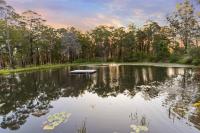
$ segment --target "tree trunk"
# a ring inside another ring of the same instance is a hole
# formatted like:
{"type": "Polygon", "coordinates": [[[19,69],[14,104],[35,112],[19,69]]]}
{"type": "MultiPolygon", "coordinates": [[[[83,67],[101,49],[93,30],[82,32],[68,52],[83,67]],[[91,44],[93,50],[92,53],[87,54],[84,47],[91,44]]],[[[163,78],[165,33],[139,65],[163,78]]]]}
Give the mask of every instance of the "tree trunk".
{"type": "Polygon", "coordinates": [[[33,54],[33,41],[31,37],[30,40],[30,64],[33,64],[34,63],[33,54]]]}
{"type": "Polygon", "coordinates": [[[40,49],[36,48],[37,52],[36,59],[36,65],[40,65],[40,61],[39,56],[40,58],[39,54],[39,50],[40,49]]]}
{"type": "Polygon", "coordinates": [[[184,44],[185,50],[184,51],[186,55],[187,53],[188,45],[188,41],[187,37],[185,37],[183,42],[184,44]]]}
{"type": "Polygon", "coordinates": [[[6,44],[7,42],[7,44],[9,56],[9,65],[10,69],[14,69],[15,68],[14,65],[13,52],[11,47],[10,44],[9,40],[7,40],[6,44]]]}
{"type": "Polygon", "coordinates": [[[6,44],[8,49],[9,57],[9,67],[12,69],[14,69],[14,64],[13,53],[12,49],[10,45],[10,36],[8,22],[7,15],[6,17],[6,44]]]}
{"type": "Polygon", "coordinates": [[[3,57],[2,59],[3,56],[1,51],[0,56],[0,69],[4,68],[3,67],[3,57]]]}

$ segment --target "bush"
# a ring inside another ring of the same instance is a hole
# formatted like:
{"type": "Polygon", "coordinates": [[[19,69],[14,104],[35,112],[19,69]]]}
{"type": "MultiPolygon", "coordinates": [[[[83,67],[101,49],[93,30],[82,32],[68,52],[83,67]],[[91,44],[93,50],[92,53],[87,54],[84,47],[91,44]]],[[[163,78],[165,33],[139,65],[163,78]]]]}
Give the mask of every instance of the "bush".
{"type": "Polygon", "coordinates": [[[88,59],[84,59],[80,58],[81,59],[78,59],[72,62],[75,63],[81,63],[94,62],[94,63],[97,62],[103,62],[103,59],[101,58],[93,58],[89,60],[88,59]]]}
{"type": "Polygon", "coordinates": [[[200,65],[200,59],[193,59],[192,64],[195,65],[200,65]]]}
{"type": "Polygon", "coordinates": [[[153,48],[154,54],[153,52],[154,57],[153,60],[157,62],[159,61],[163,61],[167,59],[169,57],[170,53],[168,48],[170,43],[171,42],[167,39],[168,38],[162,35],[156,35],[153,42],[153,48]]]}
{"type": "Polygon", "coordinates": [[[146,57],[145,61],[150,62],[157,62],[161,61],[154,56],[149,55],[149,56],[146,57]]]}
{"type": "Polygon", "coordinates": [[[194,47],[189,50],[189,55],[194,59],[196,59],[200,58],[200,47],[194,47]]]}
{"type": "Polygon", "coordinates": [[[175,63],[180,62],[178,61],[182,59],[181,58],[184,54],[185,53],[185,49],[183,47],[179,47],[179,44],[176,45],[176,46],[172,48],[173,52],[170,54],[169,61],[171,63],[175,63]]]}
{"type": "Polygon", "coordinates": [[[190,49],[189,52],[189,56],[191,56],[193,60],[192,61],[191,63],[194,65],[200,65],[200,47],[194,47],[190,49]]]}
{"type": "Polygon", "coordinates": [[[191,64],[193,60],[191,56],[185,56],[179,60],[178,63],[185,64],[191,64]]]}
{"type": "Polygon", "coordinates": [[[75,63],[83,63],[88,61],[84,59],[78,59],[72,62],[75,63]]]}
{"type": "Polygon", "coordinates": [[[145,58],[144,53],[140,52],[135,52],[131,54],[132,55],[126,56],[124,57],[123,61],[128,62],[137,62],[141,61],[145,58]]]}
{"type": "Polygon", "coordinates": [[[170,54],[169,61],[170,63],[174,63],[178,62],[179,59],[180,61],[180,56],[176,55],[177,54],[172,54],[171,56],[170,54]]]}
{"type": "Polygon", "coordinates": [[[146,53],[141,52],[137,52],[139,53],[136,53],[136,57],[138,58],[140,62],[147,62],[145,61],[149,62],[147,61],[153,61],[154,59],[154,57],[146,53]]]}

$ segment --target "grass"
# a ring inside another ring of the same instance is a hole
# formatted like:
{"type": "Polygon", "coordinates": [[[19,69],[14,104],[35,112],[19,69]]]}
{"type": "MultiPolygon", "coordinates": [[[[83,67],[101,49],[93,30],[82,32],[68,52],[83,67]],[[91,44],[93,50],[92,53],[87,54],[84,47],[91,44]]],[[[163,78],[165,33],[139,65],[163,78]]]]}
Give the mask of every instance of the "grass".
{"type": "Polygon", "coordinates": [[[17,73],[29,72],[42,70],[53,69],[61,68],[69,66],[77,66],[82,65],[97,64],[102,64],[98,62],[91,63],[87,62],[85,63],[77,63],[61,64],[49,64],[37,66],[28,66],[24,68],[20,67],[18,67],[15,69],[4,69],[0,70],[0,75],[7,75],[17,73]]]}
{"type": "MultiPolygon", "coordinates": [[[[25,68],[19,68],[19,67],[15,69],[4,69],[0,70],[0,75],[7,75],[17,73],[29,72],[42,70],[51,69],[61,68],[69,66],[73,66],[88,65],[86,66],[93,65],[98,65],[114,63],[115,62],[106,63],[94,62],[90,63],[92,62],[86,62],[84,63],[78,63],[62,64],[51,64],[36,66],[28,66],[25,68]]],[[[168,63],[148,63],[142,62],[144,63],[118,63],[116,64],[123,65],[131,65],[144,66],[142,65],[151,66],[159,66],[168,67],[166,66],[173,67],[193,67],[195,66],[187,65],[174,64],[168,63]]]]}
{"type": "Polygon", "coordinates": [[[9,69],[4,69],[0,70],[0,75],[6,75],[14,73],[26,72],[33,71],[42,70],[47,69],[51,69],[63,67],[67,66],[67,64],[58,64],[52,65],[54,64],[49,64],[47,65],[35,66],[31,66],[24,68],[9,69]]]}

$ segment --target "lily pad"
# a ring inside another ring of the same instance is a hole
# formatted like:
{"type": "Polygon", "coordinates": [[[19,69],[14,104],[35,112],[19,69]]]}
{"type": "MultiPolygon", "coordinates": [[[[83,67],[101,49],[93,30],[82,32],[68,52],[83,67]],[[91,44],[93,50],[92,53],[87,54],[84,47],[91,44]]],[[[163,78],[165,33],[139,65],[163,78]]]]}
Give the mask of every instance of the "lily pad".
{"type": "Polygon", "coordinates": [[[148,131],[148,127],[144,126],[140,126],[139,124],[139,126],[135,125],[130,125],[130,128],[136,132],[134,133],[140,133],[140,131],[148,131]]]}
{"type": "Polygon", "coordinates": [[[192,105],[195,107],[200,107],[200,101],[199,101],[195,103],[192,105]]]}
{"type": "Polygon", "coordinates": [[[60,125],[62,123],[67,121],[71,115],[70,113],[65,112],[62,112],[58,113],[51,115],[46,119],[48,120],[44,123],[43,128],[43,130],[52,130],[56,127],[60,125]]]}

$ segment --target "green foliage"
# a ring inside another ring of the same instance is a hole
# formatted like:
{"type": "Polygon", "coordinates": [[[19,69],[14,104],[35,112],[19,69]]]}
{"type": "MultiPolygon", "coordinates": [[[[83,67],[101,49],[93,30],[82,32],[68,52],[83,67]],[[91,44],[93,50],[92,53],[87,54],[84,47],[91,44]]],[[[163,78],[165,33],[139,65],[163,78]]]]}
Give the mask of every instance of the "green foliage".
{"type": "Polygon", "coordinates": [[[170,63],[174,63],[178,62],[179,59],[180,61],[180,56],[178,56],[178,55],[174,53],[170,55],[169,60],[170,63]]]}
{"type": "Polygon", "coordinates": [[[170,53],[169,54],[169,50],[168,46],[170,42],[165,36],[161,35],[156,35],[154,39],[153,45],[153,49],[156,61],[160,61],[165,60],[168,58],[170,53]]]}
{"type": "Polygon", "coordinates": [[[58,68],[65,67],[68,65],[66,64],[53,64],[55,65],[49,64],[45,64],[47,65],[35,66],[30,66],[26,68],[22,68],[10,69],[6,69],[0,70],[0,75],[6,75],[14,73],[18,73],[25,72],[35,71],[49,69],[54,69],[58,68]]]}
{"type": "Polygon", "coordinates": [[[196,65],[200,65],[200,59],[193,59],[192,64],[198,66],[196,65]]]}
{"type": "Polygon", "coordinates": [[[184,45],[185,49],[185,54],[192,43],[194,38],[198,36],[197,30],[198,32],[199,30],[199,26],[198,19],[196,19],[196,16],[194,6],[191,4],[189,0],[184,0],[184,2],[180,3],[178,3],[176,7],[176,11],[171,14],[171,15],[167,17],[168,22],[170,23],[170,27],[173,29],[174,33],[175,36],[180,38],[184,45]],[[194,34],[195,33],[197,34],[194,34]]]}
{"type": "Polygon", "coordinates": [[[178,46],[180,45],[175,45],[173,48],[173,50],[169,57],[169,62],[172,63],[177,63],[181,58],[184,54],[185,53],[184,50],[185,52],[184,48],[180,47],[178,46]]]}
{"type": "Polygon", "coordinates": [[[62,50],[61,48],[62,54],[63,56],[71,62],[75,60],[80,54],[81,47],[80,43],[78,39],[77,32],[74,28],[71,28],[69,31],[65,32],[62,38],[62,44],[61,42],[62,50]]]}
{"type": "Polygon", "coordinates": [[[184,54],[184,49],[182,48],[175,48],[172,54],[170,55],[169,62],[174,63],[188,64],[199,65],[200,65],[200,47],[194,47],[190,48],[188,53],[186,54],[184,54]]]}
{"type": "Polygon", "coordinates": [[[189,50],[189,54],[192,58],[197,59],[199,59],[200,57],[200,47],[194,47],[189,50]]]}
{"type": "Polygon", "coordinates": [[[146,53],[142,52],[134,52],[129,56],[123,58],[125,59],[121,62],[155,62],[156,61],[155,57],[146,53]]]}
{"type": "Polygon", "coordinates": [[[200,65],[200,47],[194,47],[189,50],[189,54],[192,58],[193,59],[192,64],[195,65],[200,65]]]}
{"type": "Polygon", "coordinates": [[[178,63],[185,64],[191,64],[193,59],[192,58],[191,56],[186,55],[182,57],[178,62],[178,63]]]}
{"type": "Polygon", "coordinates": [[[88,60],[89,59],[82,58],[78,58],[80,59],[76,59],[76,60],[72,62],[75,63],[90,63],[88,62],[92,63],[105,62],[101,59],[103,58],[92,58],[88,60]]]}

